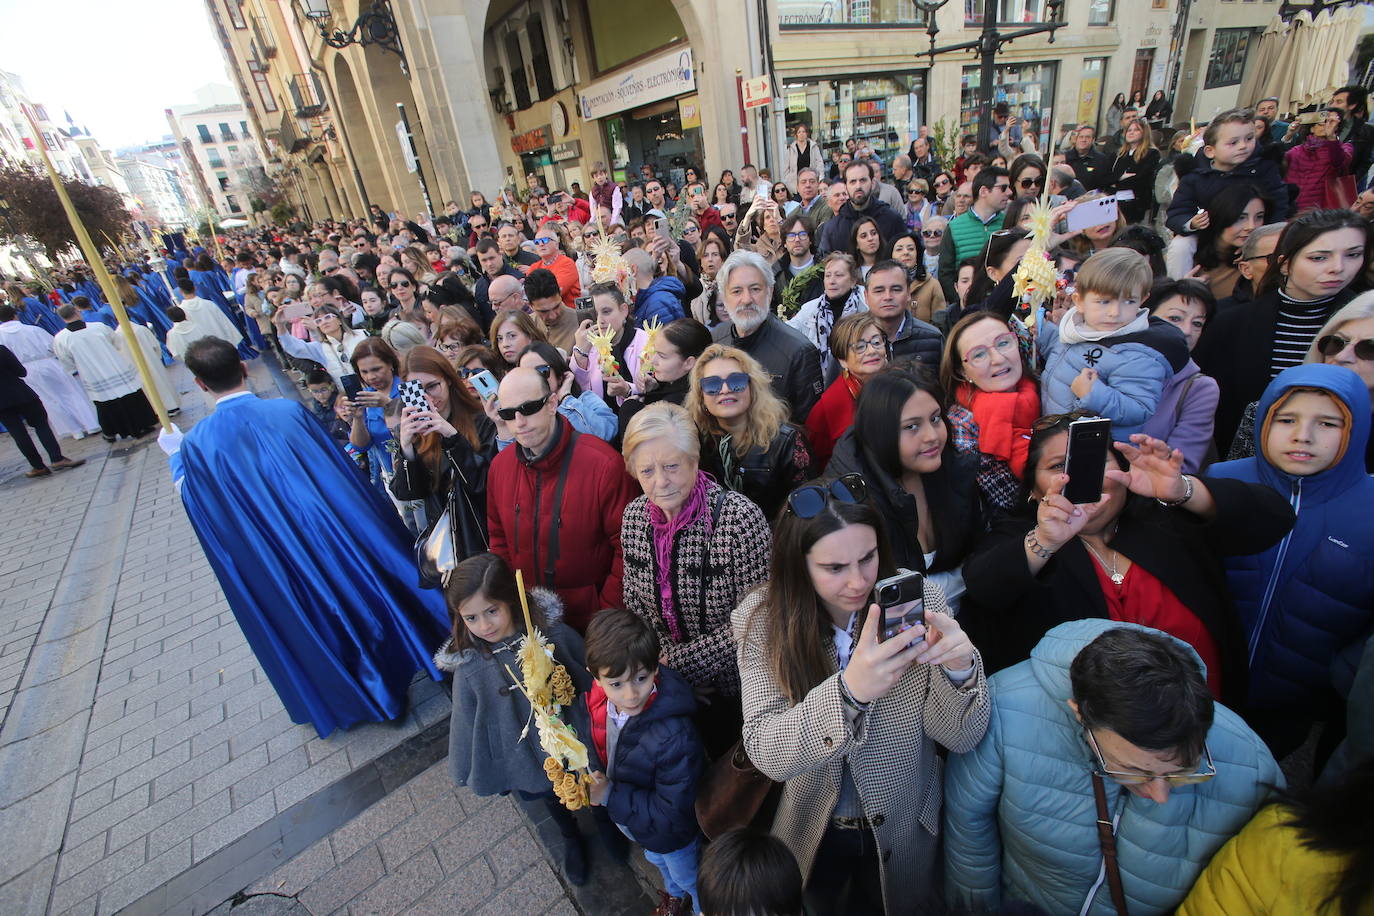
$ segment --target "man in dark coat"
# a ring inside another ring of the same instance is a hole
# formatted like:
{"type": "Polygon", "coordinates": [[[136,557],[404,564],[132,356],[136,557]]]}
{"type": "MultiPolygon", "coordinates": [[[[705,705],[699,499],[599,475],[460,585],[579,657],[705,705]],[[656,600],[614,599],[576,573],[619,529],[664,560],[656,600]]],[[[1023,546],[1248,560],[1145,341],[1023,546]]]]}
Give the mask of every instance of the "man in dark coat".
{"type": "Polygon", "coordinates": [[[1095,149],[1096,131],[1091,125],[1083,124],[1074,135],[1073,148],[1066,154],[1065,161],[1086,190],[1091,191],[1104,190],[1110,183],[1111,163],[1105,155],[1095,149]]]}
{"type": "Polygon", "coordinates": [[[825,224],[821,234],[820,245],[822,253],[848,250],[853,224],[865,216],[875,219],[884,244],[889,244],[907,230],[903,217],[877,197],[872,171],[865,161],[854,161],[845,167],[844,178],[849,199],[825,224]]]}

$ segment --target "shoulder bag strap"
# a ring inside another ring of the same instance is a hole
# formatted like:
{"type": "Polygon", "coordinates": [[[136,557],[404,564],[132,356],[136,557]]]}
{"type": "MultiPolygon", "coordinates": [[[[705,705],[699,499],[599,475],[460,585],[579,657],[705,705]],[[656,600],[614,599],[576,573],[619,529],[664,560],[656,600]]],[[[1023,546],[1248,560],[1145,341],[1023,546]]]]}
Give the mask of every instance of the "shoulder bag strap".
{"type": "Polygon", "coordinates": [[[570,439],[562,460],[556,485],[549,525],[549,535],[546,567],[542,583],[545,588],[555,589],[555,571],[559,553],[559,540],[561,524],[561,511],[564,492],[569,474],[576,443],[580,434],[576,429],[570,429],[570,439]]]}
{"type": "Polygon", "coordinates": [[[1092,777],[1097,816],[1096,823],[1110,894],[1118,916],[1127,916],[1127,906],[1117,859],[1117,850],[1113,824],[1107,803],[1102,775],[1094,772],[1092,777]]]}
{"type": "Polygon", "coordinates": [[[1198,374],[1194,374],[1187,379],[1176,403],[1175,418],[1175,427],[1181,419],[1182,411],[1191,388],[1198,378],[1198,374]]]}
{"type": "MultiPolygon", "coordinates": [[[[461,468],[453,457],[445,452],[447,458],[455,474],[455,479],[449,493],[448,506],[450,513],[450,525],[456,528],[456,515],[453,511],[456,501],[455,494],[460,493],[470,516],[475,519],[479,517],[478,513],[471,496],[467,479],[461,468]]],[[[479,525],[478,529],[482,536],[482,542],[489,550],[489,541],[484,526],[479,525]]]]}
{"type": "Polygon", "coordinates": [[[711,523],[705,542],[701,568],[699,575],[699,597],[697,608],[700,630],[704,632],[706,615],[706,592],[708,575],[710,568],[711,547],[718,524],[719,517],[728,491],[726,487],[720,486],[717,491],[713,500],[711,516],[711,523]]]}

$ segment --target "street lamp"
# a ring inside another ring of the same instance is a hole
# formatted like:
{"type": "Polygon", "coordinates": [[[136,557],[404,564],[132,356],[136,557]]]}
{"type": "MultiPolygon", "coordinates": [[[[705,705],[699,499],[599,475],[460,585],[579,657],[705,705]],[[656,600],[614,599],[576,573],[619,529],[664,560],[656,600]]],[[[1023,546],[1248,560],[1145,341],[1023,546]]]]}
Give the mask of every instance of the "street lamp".
{"type": "Polygon", "coordinates": [[[322,38],[329,46],[340,49],[356,44],[361,46],[374,45],[393,52],[404,59],[397,25],[386,0],[373,0],[367,10],[361,10],[357,19],[347,32],[337,27],[331,28],[332,13],[329,0],[301,0],[305,16],[315,22],[322,38]]]}
{"type": "Polygon", "coordinates": [[[978,39],[937,48],[935,44],[939,29],[936,23],[936,13],[948,4],[950,0],[915,0],[916,7],[926,15],[930,49],[925,53],[933,66],[935,55],[964,50],[978,51],[980,59],[979,112],[978,144],[980,148],[988,148],[991,135],[991,118],[996,56],[1003,46],[1017,39],[1048,32],[1050,44],[1054,42],[1056,30],[1067,25],[1060,17],[1065,0],[1044,0],[1044,22],[1006,33],[998,30],[1000,0],[984,0],[983,29],[978,39]]]}

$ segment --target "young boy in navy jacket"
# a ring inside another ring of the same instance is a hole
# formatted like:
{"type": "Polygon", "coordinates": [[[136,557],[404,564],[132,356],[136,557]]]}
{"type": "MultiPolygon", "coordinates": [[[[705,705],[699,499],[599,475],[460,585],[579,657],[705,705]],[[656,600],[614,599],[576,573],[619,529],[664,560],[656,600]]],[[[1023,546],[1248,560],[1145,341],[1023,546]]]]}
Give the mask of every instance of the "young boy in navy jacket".
{"type": "Polygon", "coordinates": [[[1260,190],[1269,201],[1266,220],[1271,223],[1286,221],[1290,211],[1288,190],[1276,165],[1258,155],[1253,113],[1245,108],[1223,111],[1211,120],[1204,133],[1202,152],[1209,162],[1199,164],[1193,171],[1181,177],[1167,212],[1166,226],[1177,235],[1189,235],[1210,226],[1210,215],[1205,208],[1215,195],[1232,182],[1248,182],[1260,190]]]}
{"type": "Polygon", "coordinates": [[[667,890],[659,911],[671,914],[695,913],[700,836],[694,805],[705,754],[692,719],[696,704],[691,686],[675,671],[659,665],[659,641],[653,630],[634,613],[624,610],[603,610],[594,616],[585,633],[586,662],[595,683],[585,699],[590,728],[593,783],[590,792],[592,805],[604,805],[613,823],[645,849],[646,858],[660,870],[667,890]]]}

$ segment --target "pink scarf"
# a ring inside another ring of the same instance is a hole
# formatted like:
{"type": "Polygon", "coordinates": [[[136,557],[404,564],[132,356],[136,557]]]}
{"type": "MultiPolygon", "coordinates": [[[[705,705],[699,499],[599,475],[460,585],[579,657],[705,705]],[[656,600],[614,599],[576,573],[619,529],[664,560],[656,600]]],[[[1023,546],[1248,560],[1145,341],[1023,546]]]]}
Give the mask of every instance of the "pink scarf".
{"type": "Polygon", "coordinates": [[[699,471],[694,486],[676,517],[670,521],[659,507],[649,500],[649,512],[656,565],[656,580],[660,595],[661,613],[672,640],[679,643],[683,640],[683,629],[677,617],[672,587],[673,547],[677,533],[692,524],[703,514],[706,504],[706,495],[709,478],[704,472],[699,471]]]}

